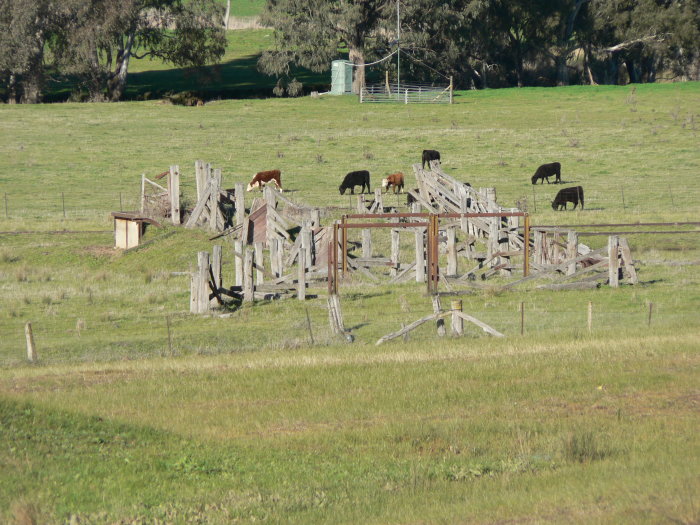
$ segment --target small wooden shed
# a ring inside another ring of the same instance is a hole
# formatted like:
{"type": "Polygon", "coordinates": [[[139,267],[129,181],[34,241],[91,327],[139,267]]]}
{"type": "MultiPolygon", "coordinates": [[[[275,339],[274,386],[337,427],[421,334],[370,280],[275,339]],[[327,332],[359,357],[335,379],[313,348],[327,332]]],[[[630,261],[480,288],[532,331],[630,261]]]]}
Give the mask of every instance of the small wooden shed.
{"type": "Polygon", "coordinates": [[[158,222],[148,217],[146,217],[136,212],[112,212],[111,214],[114,218],[115,248],[124,249],[132,248],[139,245],[144,232],[146,223],[161,226],[158,222]]]}

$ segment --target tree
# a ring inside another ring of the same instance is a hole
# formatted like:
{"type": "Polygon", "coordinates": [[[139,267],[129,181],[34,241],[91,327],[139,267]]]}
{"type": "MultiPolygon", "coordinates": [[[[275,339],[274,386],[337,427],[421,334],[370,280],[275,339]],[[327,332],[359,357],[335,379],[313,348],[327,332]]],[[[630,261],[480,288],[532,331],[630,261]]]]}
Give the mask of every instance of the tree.
{"type": "Polygon", "coordinates": [[[44,64],[46,47],[60,27],[65,23],[65,9],[60,2],[49,0],[37,0],[30,2],[23,0],[0,0],[0,84],[5,86],[8,102],[36,103],[41,100],[45,74],[44,64]]]}
{"type": "Polygon", "coordinates": [[[591,47],[596,50],[605,82],[618,82],[621,71],[630,82],[654,82],[659,72],[667,72],[676,77],[697,78],[700,71],[700,7],[698,3],[681,0],[638,0],[632,1],[592,0],[591,6],[594,22],[594,29],[590,36],[591,47]]]}
{"type": "Polygon", "coordinates": [[[64,72],[77,75],[88,92],[91,100],[120,100],[126,87],[130,58],[154,57],[178,66],[196,66],[219,59],[225,51],[225,33],[219,21],[222,17],[222,10],[214,0],[68,0],[63,0],[71,5],[71,18],[56,45],[55,54],[64,72]]]}
{"type": "MultiPolygon", "coordinates": [[[[264,52],[258,63],[259,69],[264,73],[288,79],[293,66],[301,66],[316,72],[329,70],[332,59],[339,57],[339,48],[344,47],[348,48],[349,60],[357,65],[363,64],[376,46],[376,30],[382,18],[382,8],[387,4],[387,0],[268,0],[260,21],[275,28],[276,49],[264,52]]],[[[359,93],[360,87],[364,84],[365,74],[363,67],[357,67],[353,81],[353,92],[359,93]]]]}

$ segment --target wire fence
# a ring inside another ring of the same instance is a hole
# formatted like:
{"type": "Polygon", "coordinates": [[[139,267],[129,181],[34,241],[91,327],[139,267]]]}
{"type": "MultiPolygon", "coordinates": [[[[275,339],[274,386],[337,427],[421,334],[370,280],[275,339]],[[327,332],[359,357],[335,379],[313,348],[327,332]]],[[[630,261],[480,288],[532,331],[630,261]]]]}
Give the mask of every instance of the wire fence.
{"type": "MultiPolygon", "coordinates": [[[[286,309],[285,314],[275,317],[275,329],[271,330],[271,321],[246,309],[219,316],[194,316],[183,313],[144,312],[143,316],[121,316],[117,313],[104,313],[94,317],[88,312],[81,316],[42,316],[32,323],[39,361],[44,363],[83,362],[193,355],[221,354],[270,350],[283,350],[340,344],[344,341],[331,332],[324,297],[307,302],[303,307],[286,309]]],[[[655,335],[658,330],[681,331],[700,327],[700,320],[692,308],[662,303],[637,304],[626,307],[582,300],[580,305],[554,308],[546,304],[525,302],[522,313],[518,304],[493,307],[464,299],[464,312],[473,315],[510,338],[532,337],[540,341],[562,341],[592,336],[655,335]]],[[[366,301],[341,299],[345,327],[354,335],[356,343],[372,345],[381,337],[433,312],[428,302],[419,308],[399,304],[384,309],[379,317],[366,301]]],[[[0,319],[0,367],[17,366],[26,362],[25,320],[17,317],[0,319]]],[[[402,341],[430,345],[440,345],[435,322],[429,322],[408,334],[402,341]]],[[[465,323],[465,345],[470,340],[479,341],[479,346],[488,345],[490,339],[476,326],[465,323]]],[[[450,298],[443,297],[443,310],[450,310],[450,298]]],[[[447,319],[445,325],[449,337],[451,322],[447,319]]]]}
{"type": "MultiPolygon", "coordinates": [[[[55,219],[84,218],[100,216],[107,217],[113,211],[134,211],[140,208],[140,191],[131,189],[127,191],[110,190],[83,192],[38,192],[24,193],[0,192],[0,219],[48,218],[55,219]]],[[[689,221],[700,214],[700,177],[696,183],[687,185],[682,189],[664,185],[651,188],[647,185],[628,185],[618,184],[614,190],[594,188],[586,190],[584,212],[608,212],[620,216],[642,214],[672,213],[677,216],[686,214],[689,221]],[[649,194],[653,188],[653,199],[649,194]]],[[[505,207],[517,207],[532,214],[552,211],[551,202],[561,186],[552,184],[520,188],[509,187],[497,192],[498,202],[505,207]]],[[[339,196],[336,191],[328,199],[327,205],[330,209],[353,210],[357,208],[357,195],[339,196]]],[[[396,194],[389,192],[383,196],[385,206],[408,209],[406,193],[396,194]]],[[[182,184],[186,195],[195,195],[194,185],[182,184]]],[[[184,208],[194,206],[185,196],[184,208]]],[[[373,200],[373,195],[367,195],[366,199],[373,200]]],[[[558,214],[564,217],[564,211],[558,214]]]]}

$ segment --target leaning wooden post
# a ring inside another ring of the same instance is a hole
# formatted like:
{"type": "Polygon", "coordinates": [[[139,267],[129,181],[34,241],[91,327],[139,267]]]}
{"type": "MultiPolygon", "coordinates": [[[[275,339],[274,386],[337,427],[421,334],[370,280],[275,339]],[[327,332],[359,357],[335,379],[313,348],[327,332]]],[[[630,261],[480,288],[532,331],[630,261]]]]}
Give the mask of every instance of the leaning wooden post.
{"type": "Polygon", "coordinates": [[[619,240],[618,236],[613,235],[609,236],[608,243],[609,274],[609,285],[612,287],[619,287],[619,240]]]}
{"type": "Polygon", "coordinates": [[[181,214],[180,205],[180,177],[179,166],[175,165],[170,167],[170,171],[168,179],[168,192],[170,199],[170,208],[171,218],[173,225],[180,225],[181,221],[180,214],[181,214]]]}
{"type": "Polygon", "coordinates": [[[254,298],[253,269],[253,252],[250,247],[246,246],[244,250],[243,279],[243,302],[253,302],[254,298]]]}
{"type": "Polygon", "coordinates": [[[300,249],[298,256],[298,276],[297,295],[299,300],[301,301],[305,300],[306,296],[306,253],[304,249],[300,249]]]}
{"type": "Polygon", "coordinates": [[[415,228],[415,251],[416,263],[415,267],[416,273],[416,283],[423,283],[425,280],[425,256],[424,233],[424,228],[415,228]]]}
{"type": "Polygon", "coordinates": [[[567,241],[566,258],[570,261],[567,266],[566,275],[573,275],[576,271],[576,264],[575,260],[577,256],[578,252],[578,233],[574,231],[568,231],[567,241]]]}
{"type": "Polygon", "coordinates": [[[235,209],[235,218],[236,226],[243,225],[245,218],[245,200],[244,187],[243,183],[236,183],[234,187],[235,209]]]}
{"type": "Polygon", "coordinates": [[[393,277],[397,276],[399,264],[400,242],[400,234],[398,229],[391,229],[391,259],[390,257],[391,264],[390,275],[393,277]]]}
{"type": "Polygon", "coordinates": [[[456,227],[452,226],[447,228],[447,276],[455,276],[457,273],[458,264],[457,260],[456,239],[456,227]]]}
{"type": "Polygon", "coordinates": [[[235,273],[235,286],[241,287],[243,282],[243,241],[239,240],[234,240],[233,242],[235,273]]]}
{"type": "Polygon", "coordinates": [[[263,242],[255,242],[254,245],[254,258],[256,274],[256,284],[264,284],[264,259],[263,242]]]}
{"type": "Polygon", "coordinates": [[[452,334],[458,336],[462,336],[464,331],[463,328],[464,324],[463,322],[463,318],[457,315],[456,312],[462,312],[462,300],[452,300],[451,303],[451,312],[452,310],[451,324],[452,334]]]}
{"type": "MultiPolygon", "coordinates": [[[[211,273],[213,277],[213,281],[214,287],[218,292],[222,286],[222,245],[214,245],[212,250],[211,267],[211,273]]],[[[214,306],[218,305],[218,300],[215,295],[210,301],[210,306],[214,306]]]]}
{"type": "Polygon", "coordinates": [[[27,322],[25,325],[25,331],[27,350],[27,358],[29,362],[33,363],[37,362],[38,358],[35,345],[32,328],[31,322],[27,322]]]}

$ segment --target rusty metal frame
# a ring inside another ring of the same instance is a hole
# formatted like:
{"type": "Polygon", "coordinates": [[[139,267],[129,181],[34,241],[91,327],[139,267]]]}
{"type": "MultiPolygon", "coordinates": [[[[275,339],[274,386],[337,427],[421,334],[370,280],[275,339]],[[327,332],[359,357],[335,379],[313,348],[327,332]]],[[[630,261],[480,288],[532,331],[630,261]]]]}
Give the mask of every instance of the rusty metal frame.
{"type": "Polygon", "coordinates": [[[384,228],[426,228],[427,235],[426,244],[427,290],[430,295],[438,293],[439,275],[439,252],[438,248],[439,222],[442,218],[448,219],[494,217],[524,217],[524,253],[523,272],[525,277],[529,274],[530,234],[530,218],[527,212],[486,212],[484,213],[394,213],[366,214],[344,214],[334,225],[332,243],[333,249],[329,248],[328,269],[329,293],[337,293],[338,287],[338,262],[337,258],[338,238],[338,233],[340,229],[341,255],[340,268],[344,277],[347,272],[347,229],[384,228]],[[364,223],[351,223],[347,221],[357,219],[427,219],[427,221],[406,222],[364,223]]]}

